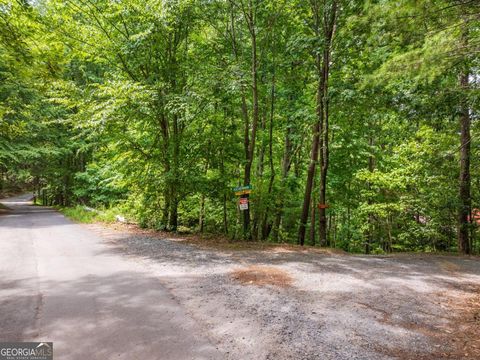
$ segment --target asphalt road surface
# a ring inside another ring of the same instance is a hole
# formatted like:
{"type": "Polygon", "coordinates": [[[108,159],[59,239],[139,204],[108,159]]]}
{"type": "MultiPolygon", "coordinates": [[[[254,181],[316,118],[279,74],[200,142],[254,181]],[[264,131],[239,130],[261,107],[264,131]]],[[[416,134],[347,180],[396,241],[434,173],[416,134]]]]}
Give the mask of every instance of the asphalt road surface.
{"type": "Polygon", "coordinates": [[[54,359],[210,359],[223,358],[212,341],[206,337],[204,329],[194,320],[159,281],[156,276],[140,263],[112,251],[98,236],[81,226],[73,223],[54,210],[44,207],[31,206],[29,195],[1,200],[11,211],[0,214],[0,331],[0,341],[50,341],[54,343],[54,359]]]}

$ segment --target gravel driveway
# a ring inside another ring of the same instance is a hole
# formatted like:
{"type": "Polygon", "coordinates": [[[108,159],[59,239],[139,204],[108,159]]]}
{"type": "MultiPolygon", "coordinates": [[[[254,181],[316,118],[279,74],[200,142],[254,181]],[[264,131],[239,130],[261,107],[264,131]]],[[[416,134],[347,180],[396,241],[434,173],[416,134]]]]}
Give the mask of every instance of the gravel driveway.
{"type": "Polygon", "coordinates": [[[307,251],[293,251],[283,248],[260,251],[251,250],[245,251],[211,250],[173,239],[92,225],[88,225],[117,251],[129,255],[132,259],[150,268],[169,289],[192,317],[202,324],[221,352],[231,359],[428,359],[450,358],[479,359],[480,319],[479,306],[480,265],[478,257],[469,258],[425,255],[408,255],[387,257],[321,254],[307,251]],[[248,269],[252,267],[268,266],[291,276],[293,282],[288,286],[265,285],[238,281],[232,274],[235,270],[248,269]]]}

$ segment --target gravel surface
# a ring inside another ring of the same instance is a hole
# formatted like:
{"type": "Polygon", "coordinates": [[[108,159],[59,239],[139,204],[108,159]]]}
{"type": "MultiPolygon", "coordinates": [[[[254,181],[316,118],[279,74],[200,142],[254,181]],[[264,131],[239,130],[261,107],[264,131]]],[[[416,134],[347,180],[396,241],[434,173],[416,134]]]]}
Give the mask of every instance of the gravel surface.
{"type": "MultiPolygon", "coordinates": [[[[451,306],[478,295],[480,280],[480,264],[478,258],[419,255],[408,255],[388,257],[370,256],[332,255],[297,251],[242,251],[208,250],[176,240],[109,229],[97,224],[87,226],[100,235],[116,250],[149,267],[170,290],[191,316],[201,323],[222,352],[232,359],[416,359],[458,358],[458,333],[453,336],[460,315],[451,306]],[[292,286],[282,287],[270,285],[260,286],[238,282],[231,275],[232,271],[252,265],[276,267],[287,272],[293,279],[292,286]]],[[[473,353],[463,352],[461,358],[477,358],[473,353]]]]}

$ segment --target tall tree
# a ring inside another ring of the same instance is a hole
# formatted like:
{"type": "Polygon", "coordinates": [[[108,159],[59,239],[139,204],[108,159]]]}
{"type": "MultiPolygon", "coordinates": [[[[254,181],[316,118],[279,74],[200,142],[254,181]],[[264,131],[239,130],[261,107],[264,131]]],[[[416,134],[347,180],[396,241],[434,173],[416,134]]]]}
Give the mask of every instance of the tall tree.
{"type": "Polygon", "coordinates": [[[313,135],[309,167],[308,167],[304,198],[300,222],[298,237],[299,244],[304,245],[305,233],[313,188],[316,166],[320,152],[320,192],[319,215],[319,224],[320,242],[322,245],[326,244],[327,221],[325,216],[326,204],[326,190],[329,159],[329,134],[328,87],[331,59],[332,43],[336,26],[338,4],[337,0],[327,1],[311,0],[312,24],[312,29],[314,36],[316,45],[313,51],[315,62],[317,80],[316,99],[316,112],[317,118],[313,128],[313,135]]]}

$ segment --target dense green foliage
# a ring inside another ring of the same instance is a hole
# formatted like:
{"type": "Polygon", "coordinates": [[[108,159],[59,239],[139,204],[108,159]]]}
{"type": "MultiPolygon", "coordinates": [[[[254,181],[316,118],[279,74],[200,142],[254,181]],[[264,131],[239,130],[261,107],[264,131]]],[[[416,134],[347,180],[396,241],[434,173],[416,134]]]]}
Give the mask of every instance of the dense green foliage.
{"type": "MultiPolygon", "coordinates": [[[[480,3],[463,0],[352,0],[48,0],[0,0],[0,187],[17,183],[32,185],[46,204],[68,206],[78,204],[119,210],[143,226],[175,231],[179,228],[227,234],[234,239],[247,238],[296,243],[302,214],[308,216],[306,243],[338,247],[352,252],[445,251],[457,249],[457,228],[463,228],[458,211],[480,208],[480,175],[478,131],[479,89],[480,3]],[[468,145],[471,192],[459,194],[459,160],[468,145]],[[250,183],[254,188],[249,198],[250,210],[242,213],[232,188],[250,183]],[[460,120],[470,125],[468,142],[459,138],[460,120]],[[307,179],[309,170],[313,176],[310,198],[307,179]]],[[[468,224],[469,243],[478,252],[474,222],[468,224]]]]}

